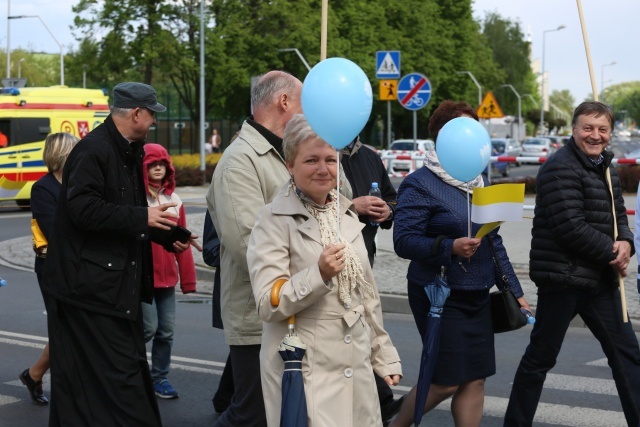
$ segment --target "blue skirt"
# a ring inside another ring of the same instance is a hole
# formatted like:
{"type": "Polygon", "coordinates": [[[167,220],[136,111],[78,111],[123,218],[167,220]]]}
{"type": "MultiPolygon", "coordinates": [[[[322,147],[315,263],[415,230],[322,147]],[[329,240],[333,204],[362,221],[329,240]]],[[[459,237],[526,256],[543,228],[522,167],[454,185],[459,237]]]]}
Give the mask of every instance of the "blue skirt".
{"type": "MultiPolygon", "coordinates": [[[[441,337],[438,358],[432,383],[445,386],[458,385],[473,380],[485,378],[495,374],[496,370],[494,342],[490,307],[489,290],[452,290],[450,295],[445,304],[441,320],[441,337]]],[[[410,280],[408,286],[408,296],[411,309],[422,340],[424,341],[430,303],[423,286],[410,280]]]]}

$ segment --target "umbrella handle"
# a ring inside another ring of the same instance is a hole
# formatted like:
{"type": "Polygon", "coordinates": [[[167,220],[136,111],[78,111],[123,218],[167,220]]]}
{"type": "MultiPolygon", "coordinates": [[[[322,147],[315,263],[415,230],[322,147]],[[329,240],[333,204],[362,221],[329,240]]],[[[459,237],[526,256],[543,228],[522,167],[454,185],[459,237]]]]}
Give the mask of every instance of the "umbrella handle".
{"type": "Polygon", "coordinates": [[[280,295],[280,290],[282,286],[286,283],[287,279],[280,278],[275,281],[270,293],[270,302],[273,307],[277,307],[279,305],[280,295]]]}
{"type": "MultiPolygon", "coordinates": [[[[282,278],[275,281],[270,293],[270,302],[272,306],[276,307],[279,305],[280,295],[280,290],[283,285],[288,281],[282,278]]],[[[289,333],[292,334],[295,326],[296,320],[295,315],[293,315],[288,318],[289,333]]]]}

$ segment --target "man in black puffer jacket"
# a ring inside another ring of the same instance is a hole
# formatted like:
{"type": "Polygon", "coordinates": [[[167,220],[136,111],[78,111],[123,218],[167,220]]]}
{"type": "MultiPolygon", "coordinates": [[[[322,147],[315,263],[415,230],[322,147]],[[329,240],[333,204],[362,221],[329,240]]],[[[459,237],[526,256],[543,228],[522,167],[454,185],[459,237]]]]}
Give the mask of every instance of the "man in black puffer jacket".
{"type": "Polygon", "coordinates": [[[613,113],[609,107],[599,102],[584,102],[575,110],[572,122],[573,138],[540,168],[536,184],[537,195],[530,256],[530,276],[538,288],[537,320],[532,331],[529,344],[517,370],[504,422],[505,426],[531,426],[547,372],[554,366],[566,332],[572,319],[578,314],[600,343],[611,368],[628,426],[638,426],[640,419],[640,349],[630,322],[623,323],[620,291],[618,287],[618,275],[626,276],[628,263],[633,252],[633,234],[629,228],[617,170],[610,167],[613,154],[605,150],[610,140],[614,122],[613,113]],[[615,219],[612,204],[615,199],[615,219]]]}

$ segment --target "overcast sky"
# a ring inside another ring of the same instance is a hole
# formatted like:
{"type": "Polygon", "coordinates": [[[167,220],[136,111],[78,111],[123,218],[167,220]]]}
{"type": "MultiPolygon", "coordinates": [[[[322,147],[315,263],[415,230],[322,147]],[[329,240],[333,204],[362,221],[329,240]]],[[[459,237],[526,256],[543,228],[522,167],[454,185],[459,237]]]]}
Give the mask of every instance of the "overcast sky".
{"type": "MultiPolygon", "coordinates": [[[[497,11],[503,17],[519,21],[525,33],[531,32],[533,58],[541,58],[543,31],[556,28],[560,25],[565,25],[566,29],[546,34],[545,68],[549,74],[549,85],[551,90],[569,89],[578,102],[584,100],[592,91],[576,0],[474,0],[474,16],[481,20],[487,12],[497,11]]],[[[603,65],[616,61],[615,65],[604,67],[605,86],[627,81],[640,80],[640,0],[582,0],[596,84],[600,91],[603,65]]],[[[11,0],[11,15],[39,15],[65,50],[76,43],[69,28],[73,20],[71,8],[78,0],[11,0]]],[[[11,49],[19,47],[58,54],[59,48],[42,23],[36,18],[11,20],[11,49]]],[[[6,25],[0,26],[0,44],[6,50],[7,38],[6,29],[7,0],[0,0],[0,21],[6,25]]],[[[5,70],[7,64],[1,64],[0,69],[5,70]]]]}
{"type": "MultiPolygon", "coordinates": [[[[525,34],[530,30],[532,45],[532,55],[534,59],[542,57],[543,41],[543,31],[555,29],[562,25],[567,27],[560,31],[545,33],[545,69],[548,73],[550,90],[558,90],[569,89],[578,103],[583,101],[592,91],[590,76],[576,0],[474,0],[474,16],[482,20],[487,12],[496,12],[506,18],[520,22],[525,34]]],[[[603,65],[615,62],[617,64],[604,67],[604,87],[623,82],[640,80],[640,0],[581,0],[590,50],[594,76],[598,92],[601,92],[603,65]]]]}

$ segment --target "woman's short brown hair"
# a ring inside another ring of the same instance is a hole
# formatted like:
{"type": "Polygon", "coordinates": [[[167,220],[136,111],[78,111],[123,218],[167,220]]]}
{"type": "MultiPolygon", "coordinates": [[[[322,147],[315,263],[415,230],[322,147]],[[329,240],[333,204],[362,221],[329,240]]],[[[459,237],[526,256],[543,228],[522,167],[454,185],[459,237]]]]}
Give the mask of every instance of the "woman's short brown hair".
{"type": "Polygon", "coordinates": [[[59,132],[61,133],[50,134],[45,140],[45,144],[43,154],[43,161],[50,173],[54,173],[63,169],[67,157],[72,149],[79,140],[76,136],[65,132],[59,132]]]}
{"type": "Polygon", "coordinates": [[[476,112],[470,105],[465,102],[455,102],[451,100],[445,100],[439,105],[433,113],[429,121],[428,130],[434,142],[437,142],[437,136],[442,127],[448,122],[453,119],[463,115],[467,115],[478,121],[479,119],[476,112]]]}

